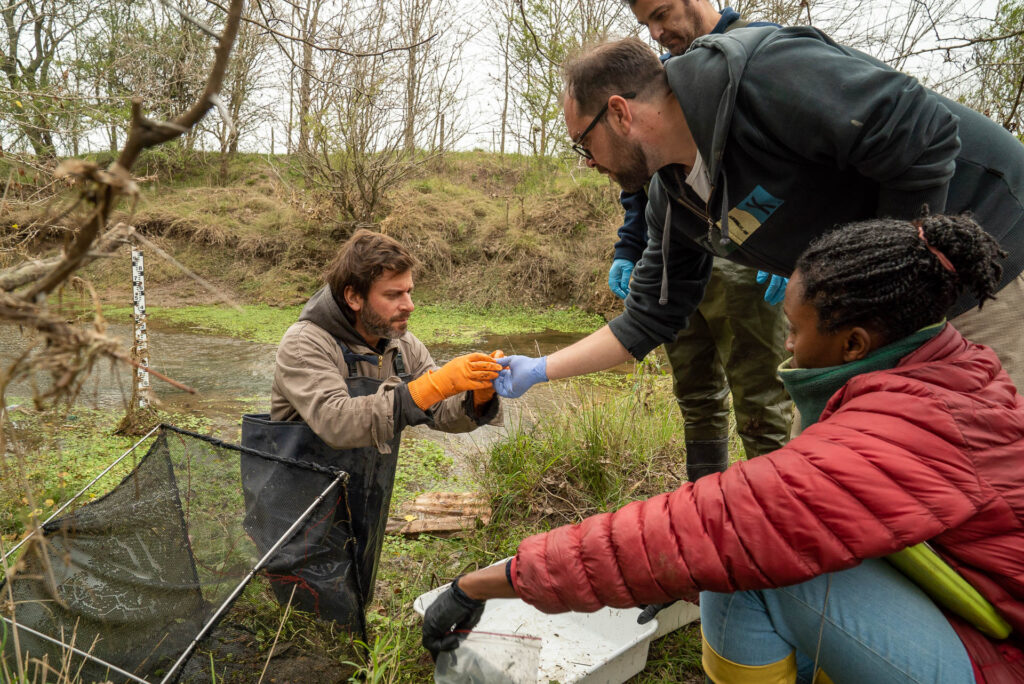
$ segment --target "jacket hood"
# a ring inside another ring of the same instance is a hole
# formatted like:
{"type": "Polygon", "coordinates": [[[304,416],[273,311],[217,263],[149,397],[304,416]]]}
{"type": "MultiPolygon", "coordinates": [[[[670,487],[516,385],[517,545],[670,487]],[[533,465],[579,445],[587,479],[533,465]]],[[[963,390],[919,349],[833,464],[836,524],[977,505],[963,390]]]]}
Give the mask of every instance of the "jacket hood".
{"type": "MultiPolygon", "coordinates": [[[[318,326],[342,342],[353,351],[378,353],[363,338],[344,314],[334,297],[329,286],[325,285],[312,296],[304,307],[299,317],[299,321],[308,321],[318,326]]],[[[388,346],[395,340],[387,340],[388,346]]]]}
{"type": "Polygon", "coordinates": [[[699,150],[707,166],[713,185],[717,185],[726,142],[730,129],[740,82],[749,59],[765,39],[780,29],[773,26],[739,28],[722,34],[709,34],[698,38],[684,55],[666,62],[665,66],[668,82],[682,109],[688,125],[696,141],[711,141],[710,147],[699,150]]]}

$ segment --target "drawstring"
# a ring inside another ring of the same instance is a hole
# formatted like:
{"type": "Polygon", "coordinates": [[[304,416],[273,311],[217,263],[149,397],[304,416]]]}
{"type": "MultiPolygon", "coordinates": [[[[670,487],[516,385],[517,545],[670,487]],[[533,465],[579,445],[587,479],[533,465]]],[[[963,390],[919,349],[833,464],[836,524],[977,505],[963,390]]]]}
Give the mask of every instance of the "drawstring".
{"type": "Polygon", "coordinates": [[[730,225],[728,201],[727,181],[724,172],[720,174],[722,186],[721,232],[722,236],[720,244],[724,246],[729,244],[729,229],[730,225]]]}
{"type": "Polygon", "coordinates": [[[666,212],[661,243],[661,248],[663,265],[659,303],[662,307],[668,303],[668,292],[669,288],[668,279],[668,266],[670,247],[671,215],[672,197],[666,192],[667,200],[666,205],[666,212]]]}

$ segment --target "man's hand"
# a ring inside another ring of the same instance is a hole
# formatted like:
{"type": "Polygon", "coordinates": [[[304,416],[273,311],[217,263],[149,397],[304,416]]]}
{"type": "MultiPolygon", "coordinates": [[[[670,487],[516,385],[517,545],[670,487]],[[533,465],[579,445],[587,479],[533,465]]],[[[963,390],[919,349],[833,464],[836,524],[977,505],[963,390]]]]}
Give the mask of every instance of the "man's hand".
{"type": "MultiPolygon", "coordinates": [[[[478,409],[489,402],[493,397],[495,393],[493,386],[493,384],[489,384],[486,388],[473,390],[474,407],[478,409]]],[[[503,358],[505,356],[502,350],[495,350],[489,355],[493,359],[503,358]]]]}
{"type": "Polygon", "coordinates": [[[652,604],[640,606],[643,609],[637,619],[637,623],[643,625],[653,620],[660,611],[675,603],[677,601],[673,600],[665,603],[652,604]]]}
{"type": "Polygon", "coordinates": [[[430,653],[434,661],[441,651],[453,650],[459,646],[460,635],[452,633],[456,630],[471,630],[478,622],[483,612],[485,602],[470,598],[458,587],[458,577],[426,610],[423,621],[422,636],[422,644],[430,653]]]}
{"type": "Polygon", "coordinates": [[[493,382],[494,388],[499,395],[506,398],[518,398],[534,385],[548,380],[546,372],[547,356],[536,358],[514,355],[498,359],[498,363],[504,368],[493,382]]]}
{"type": "Polygon", "coordinates": [[[408,383],[408,387],[411,397],[418,407],[424,411],[444,399],[469,390],[488,389],[502,367],[494,359],[484,353],[472,353],[453,359],[436,371],[430,371],[408,383]]]}
{"type": "Polygon", "coordinates": [[[788,282],[788,278],[772,274],[765,271],[758,271],[756,277],[756,282],[761,284],[769,282],[764,295],[764,300],[773,305],[783,301],[788,282]]]}
{"type": "Polygon", "coordinates": [[[617,258],[613,260],[608,277],[608,283],[612,292],[622,300],[628,295],[630,279],[634,268],[634,262],[621,258],[617,258]]]}

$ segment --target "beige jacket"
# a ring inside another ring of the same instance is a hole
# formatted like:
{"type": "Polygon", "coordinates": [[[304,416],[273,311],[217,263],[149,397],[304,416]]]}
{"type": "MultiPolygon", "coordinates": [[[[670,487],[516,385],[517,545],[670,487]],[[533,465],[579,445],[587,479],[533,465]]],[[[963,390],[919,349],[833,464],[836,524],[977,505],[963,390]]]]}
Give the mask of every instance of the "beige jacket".
{"type": "Polygon", "coordinates": [[[406,386],[395,373],[394,364],[397,349],[401,349],[405,369],[411,379],[437,367],[425,345],[409,332],[395,340],[382,340],[383,349],[371,349],[349,322],[325,286],[310,299],[297,322],[286,331],[278,348],[271,392],[271,420],[304,420],[317,435],[333,448],[373,446],[383,453],[391,453],[389,443],[397,432],[409,425],[428,423],[434,428],[448,432],[468,432],[485,423],[501,424],[499,397],[482,407],[483,415],[477,417],[470,392],[447,398],[424,412],[413,402],[406,386]],[[335,336],[354,353],[376,356],[377,363],[358,361],[357,367],[359,374],[384,381],[374,395],[354,397],[349,395],[347,383],[348,368],[335,336]]]}

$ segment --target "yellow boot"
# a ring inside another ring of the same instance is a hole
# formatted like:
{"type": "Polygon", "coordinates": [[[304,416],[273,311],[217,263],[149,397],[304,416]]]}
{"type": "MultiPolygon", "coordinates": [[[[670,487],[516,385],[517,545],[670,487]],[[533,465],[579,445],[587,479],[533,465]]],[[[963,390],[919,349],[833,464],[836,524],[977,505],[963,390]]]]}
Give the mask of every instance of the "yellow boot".
{"type": "MultiPolygon", "coordinates": [[[[777,662],[758,666],[742,665],[725,659],[710,646],[702,634],[702,665],[708,681],[714,684],[794,684],[797,676],[797,670],[795,653],[791,653],[785,658],[777,662]]],[[[819,669],[815,673],[814,684],[834,684],[823,670],[819,669]]]]}
{"type": "Polygon", "coordinates": [[[797,675],[797,669],[795,651],[780,661],[764,665],[755,666],[743,665],[727,660],[713,650],[702,634],[702,665],[708,679],[715,684],[795,684],[797,675]]]}

